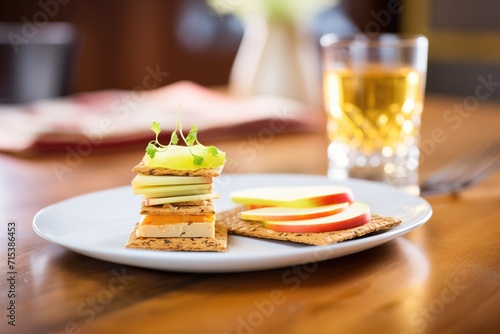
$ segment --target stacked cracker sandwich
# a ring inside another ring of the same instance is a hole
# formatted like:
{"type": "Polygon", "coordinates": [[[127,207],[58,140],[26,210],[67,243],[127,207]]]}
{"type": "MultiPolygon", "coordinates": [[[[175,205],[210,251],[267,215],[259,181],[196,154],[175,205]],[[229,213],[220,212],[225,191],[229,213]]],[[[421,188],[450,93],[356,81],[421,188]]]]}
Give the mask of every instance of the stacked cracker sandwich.
{"type": "Polygon", "coordinates": [[[156,135],[156,140],[149,143],[142,161],[132,169],[137,174],[132,181],[132,187],[135,194],[139,194],[143,196],[140,212],[142,220],[136,224],[128,240],[127,248],[135,248],[157,250],[214,251],[225,251],[227,247],[227,232],[225,226],[216,224],[216,215],[213,200],[220,197],[213,189],[213,179],[221,174],[225,161],[225,153],[213,146],[205,146],[200,144],[196,137],[197,128],[193,126],[186,138],[182,133],[182,128],[173,132],[169,145],[162,145],[158,143],[159,124],[154,122],[152,128],[156,135]],[[186,146],[177,145],[178,138],[176,134],[178,130],[186,146]]]}
{"type": "Polygon", "coordinates": [[[220,175],[226,160],[225,153],[214,146],[205,146],[199,143],[196,137],[197,129],[194,125],[185,138],[180,123],[172,135],[168,145],[159,144],[158,137],[160,131],[159,124],[154,122],[151,128],[156,134],[156,139],[150,142],[140,163],[132,169],[137,174],[132,181],[133,192],[143,196],[140,212],[142,219],[133,228],[126,247],[151,250],[182,251],[227,251],[227,233],[256,238],[285,241],[322,246],[328,245],[389,229],[400,224],[402,219],[371,214],[368,205],[355,201],[352,191],[348,187],[330,185],[306,186],[282,186],[250,188],[233,191],[230,195],[232,201],[239,206],[223,212],[216,213],[213,201],[220,197],[213,189],[213,180],[220,175]],[[177,131],[181,136],[186,146],[176,145],[179,140],[177,131]]]}

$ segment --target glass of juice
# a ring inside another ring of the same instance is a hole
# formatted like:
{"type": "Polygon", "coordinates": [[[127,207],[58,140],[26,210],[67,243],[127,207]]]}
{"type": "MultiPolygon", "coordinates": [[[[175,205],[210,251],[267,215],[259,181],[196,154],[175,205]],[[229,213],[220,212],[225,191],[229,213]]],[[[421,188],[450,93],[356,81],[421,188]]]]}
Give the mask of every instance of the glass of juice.
{"type": "Polygon", "coordinates": [[[379,34],[375,36],[362,34],[347,36],[328,34],[321,37],[323,68],[324,103],[327,114],[327,131],[330,142],[328,149],[329,166],[328,175],[331,179],[357,178],[368,179],[388,183],[409,193],[418,195],[419,130],[424,97],[427,65],[428,41],[426,37],[419,35],[379,34]]]}

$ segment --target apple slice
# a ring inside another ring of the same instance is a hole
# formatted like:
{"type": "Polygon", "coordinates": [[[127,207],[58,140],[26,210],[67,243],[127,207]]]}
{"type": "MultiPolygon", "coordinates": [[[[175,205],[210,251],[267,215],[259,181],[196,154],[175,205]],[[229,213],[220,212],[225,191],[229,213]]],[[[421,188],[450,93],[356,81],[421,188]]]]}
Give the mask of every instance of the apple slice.
{"type": "Polygon", "coordinates": [[[191,201],[205,200],[210,199],[215,199],[220,198],[219,194],[213,192],[208,194],[193,195],[179,196],[170,197],[150,198],[144,198],[143,203],[147,206],[163,204],[172,203],[191,201]]]}
{"type": "Polygon", "coordinates": [[[208,190],[203,190],[183,191],[172,191],[164,193],[150,194],[144,194],[144,198],[164,198],[178,196],[199,195],[205,194],[209,194],[213,191],[210,189],[206,189],[208,190]]]}
{"type": "Polygon", "coordinates": [[[141,161],[148,167],[161,167],[179,170],[195,170],[201,168],[215,168],[223,166],[225,162],[225,152],[219,150],[213,146],[207,147],[201,144],[197,144],[190,146],[170,145],[164,150],[157,151],[153,159],[146,153],[141,161]],[[193,154],[203,158],[200,165],[196,165],[194,164],[193,154]]]}
{"type": "Polygon", "coordinates": [[[371,216],[369,206],[363,203],[357,202],[353,202],[344,210],[339,213],[324,217],[302,220],[278,221],[263,221],[262,224],[264,227],[275,231],[284,232],[315,233],[320,232],[328,232],[347,229],[363,225],[371,220],[371,216]]]}
{"type": "Polygon", "coordinates": [[[141,187],[133,188],[134,194],[143,194],[147,197],[164,197],[186,195],[192,195],[210,193],[212,188],[212,184],[189,184],[187,185],[175,185],[163,186],[145,187],[141,187]]]}
{"type": "Polygon", "coordinates": [[[172,185],[189,184],[212,183],[212,177],[200,177],[178,176],[165,176],[149,175],[137,174],[134,178],[131,183],[133,188],[138,187],[152,186],[163,185],[172,185]]]}
{"type": "Polygon", "coordinates": [[[260,206],[264,207],[269,206],[294,207],[299,208],[314,207],[349,202],[354,202],[354,197],[351,190],[348,187],[329,185],[323,186],[283,186],[269,187],[253,188],[236,191],[229,195],[234,203],[243,204],[249,206],[260,206]]]}
{"type": "Polygon", "coordinates": [[[338,203],[340,204],[335,204],[317,207],[305,208],[270,207],[261,208],[250,210],[240,212],[240,218],[246,220],[267,221],[301,220],[328,216],[342,211],[348,207],[350,203],[338,203]]]}

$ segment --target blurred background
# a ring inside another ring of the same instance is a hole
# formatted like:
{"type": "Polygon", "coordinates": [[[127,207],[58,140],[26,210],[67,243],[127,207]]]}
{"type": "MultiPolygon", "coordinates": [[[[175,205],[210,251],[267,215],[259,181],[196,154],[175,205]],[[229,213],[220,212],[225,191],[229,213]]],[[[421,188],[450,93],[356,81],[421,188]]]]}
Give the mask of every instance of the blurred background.
{"type": "MultiPolygon", "coordinates": [[[[132,89],[142,81],[146,67],[157,67],[168,73],[165,84],[185,79],[206,86],[226,85],[244,32],[242,21],[233,15],[217,13],[203,0],[106,0],[37,0],[0,1],[0,44],[0,102],[24,102],[28,98],[14,94],[14,76],[28,75],[31,79],[23,81],[35,81],[35,72],[15,70],[13,65],[26,67],[29,60],[12,53],[12,37],[6,34],[14,29],[5,24],[21,23],[21,28],[42,28],[46,22],[68,22],[74,30],[68,28],[59,39],[72,42],[66,46],[64,60],[63,73],[54,75],[64,75],[63,86],[54,88],[57,93],[46,91],[39,95],[63,94],[112,88],[132,89]]],[[[415,1],[375,0],[334,0],[308,22],[316,38],[327,32],[345,32],[357,30],[372,32],[409,32],[426,34],[430,40],[430,54],[427,91],[450,94],[467,95],[474,91],[479,75],[487,76],[492,73],[500,73],[500,2],[495,0],[423,0],[415,1]]],[[[223,9],[233,9],[250,0],[219,0],[214,3],[223,9]]],[[[500,90],[495,90],[493,97],[500,98],[500,90]]],[[[23,40],[15,40],[21,47],[23,40]]]]}

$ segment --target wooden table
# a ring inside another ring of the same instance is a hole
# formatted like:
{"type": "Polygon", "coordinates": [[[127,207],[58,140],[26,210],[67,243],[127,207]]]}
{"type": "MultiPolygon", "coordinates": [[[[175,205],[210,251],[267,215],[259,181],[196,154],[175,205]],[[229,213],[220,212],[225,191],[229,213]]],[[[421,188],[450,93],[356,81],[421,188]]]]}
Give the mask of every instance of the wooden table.
{"type": "MultiPolygon", "coordinates": [[[[368,251],[318,263],[312,271],[300,266],[266,271],[229,274],[199,274],[155,271],[100,261],[77,254],[41,239],[32,230],[32,219],[36,212],[47,205],[84,193],[128,184],[134,175],[129,170],[143,155],[142,149],[105,154],[95,153],[85,157],[58,181],[52,163],[66,161],[64,154],[28,159],[0,154],[1,269],[1,333],[310,333],[367,333],[375,331],[387,333],[494,333],[500,329],[500,172],[456,197],[446,196],[427,198],[435,212],[428,223],[404,236],[368,251]],[[8,297],[7,230],[9,221],[16,221],[16,297],[8,297]],[[15,301],[16,313],[15,328],[7,324],[10,300],[15,301]]],[[[421,173],[427,175],[467,149],[488,141],[500,139],[500,103],[482,101],[472,109],[470,99],[429,96],[426,101],[422,129],[425,150],[421,173]],[[460,113],[447,112],[455,105],[469,107],[460,113]]],[[[326,174],[325,134],[276,134],[269,138],[248,138],[214,143],[241,163],[235,167],[228,168],[228,172],[280,172],[326,174]],[[252,159],[242,145],[252,149],[252,159]]]]}

